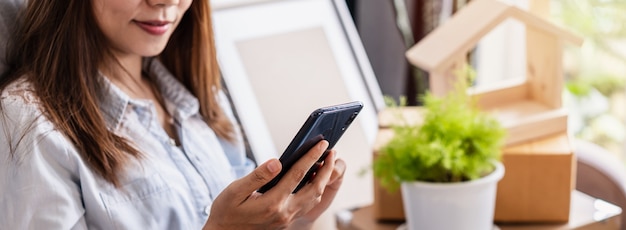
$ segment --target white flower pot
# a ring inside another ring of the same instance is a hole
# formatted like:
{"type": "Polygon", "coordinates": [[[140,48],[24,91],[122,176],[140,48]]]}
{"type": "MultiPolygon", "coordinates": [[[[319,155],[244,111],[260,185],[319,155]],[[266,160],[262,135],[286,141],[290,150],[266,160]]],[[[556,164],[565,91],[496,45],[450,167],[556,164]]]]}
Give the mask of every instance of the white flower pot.
{"type": "Polygon", "coordinates": [[[493,221],[497,184],[504,174],[504,166],[498,162],[495,169],[491,174],[479,179],[465,182],[449,183],[407,182],[401,184],[404,208],[408,230],[488,230],[493,229],[493,221]]]}

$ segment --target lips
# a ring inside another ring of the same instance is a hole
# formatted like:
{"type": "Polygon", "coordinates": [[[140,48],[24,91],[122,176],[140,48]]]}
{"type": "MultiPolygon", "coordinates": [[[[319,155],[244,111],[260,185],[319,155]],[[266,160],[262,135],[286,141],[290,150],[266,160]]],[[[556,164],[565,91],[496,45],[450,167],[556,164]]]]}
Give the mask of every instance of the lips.
{"type": "Polygon", "coordinates": [[[148,33],[152,35],[162,35],[166,33],[169,29],[171,25],[171,23],[167,21],[139,21],[135,20],[134,22],[143,30],[148,33]]]}

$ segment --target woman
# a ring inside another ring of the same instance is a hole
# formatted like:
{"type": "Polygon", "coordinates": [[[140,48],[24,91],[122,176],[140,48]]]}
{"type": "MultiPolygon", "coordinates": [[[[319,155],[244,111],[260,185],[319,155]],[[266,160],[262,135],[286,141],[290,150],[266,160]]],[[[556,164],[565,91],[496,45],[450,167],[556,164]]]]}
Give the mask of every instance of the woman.
{"type": "Polygon", "coordinates": [[[282,165],[275,159],[269,160],[255,169],[244,153],[241,136],[221,89],[211,27],[209,3],[205,0],[78,0],[53,1],[30,0],[10,44],[7,59],[10,70],[0,78],[0,144],[0,175],[0,226],[9,229],[238,229],[310,228],[315,219],[330,205],[342,181],[346,163],[334,159],[335,153],[331,151],[313,181],[295,194],[291,192],[327,146],[327,142],[321,140],[271,191],[261,194],[254,192],[278,174],[282,165]]]}

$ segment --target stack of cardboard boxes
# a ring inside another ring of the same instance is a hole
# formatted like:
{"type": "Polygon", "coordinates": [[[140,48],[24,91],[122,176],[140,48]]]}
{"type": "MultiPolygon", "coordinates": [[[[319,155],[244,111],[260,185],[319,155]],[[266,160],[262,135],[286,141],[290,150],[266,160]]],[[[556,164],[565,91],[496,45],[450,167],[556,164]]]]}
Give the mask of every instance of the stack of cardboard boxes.
{"type": "MultiPolygon", "coordinates": [[[[480,108],[493,114],[508,130],[506,145],[502,150],[503,154],[502,159],[506,172],[498,186],[495,215],[495,220],[501,222],[567,222],[569,218],[571,194],[574,188],[576,160],[567,133],[567,112],[562,108],[561,95],[563,86],[562,67],[562,46],[566,41],[578,45],[582,44],[582,39],[528,12],[496,0],[477,0],[470,3],[423,39],[407,52],[407,57],[412,64],[428,72],[430,77],[430,92],[436,95],[443,95],[452,90],[453,81],[457,78],[453,74],[465,60],[467,55],[483,36],[507,19],[515,19],[526,26],[526,78],[515,83],[492,84],[485,87],[468,92],[476,97],[480,108]]],[[[378,220],[403,220],[404,216],[400,192],[390,193],[384,189],[375,181],[374,198],[375,215],[378,220]]],[[[399,120],[395,114],[401,113],[412,122],[419,122],[420,107],[406,107],[402,108],[382,111],[379,115],[380,128],[377,142],[374,147],[374,157],[379,154],[378,150],[394,135],[389,127],[399,120]]]]}

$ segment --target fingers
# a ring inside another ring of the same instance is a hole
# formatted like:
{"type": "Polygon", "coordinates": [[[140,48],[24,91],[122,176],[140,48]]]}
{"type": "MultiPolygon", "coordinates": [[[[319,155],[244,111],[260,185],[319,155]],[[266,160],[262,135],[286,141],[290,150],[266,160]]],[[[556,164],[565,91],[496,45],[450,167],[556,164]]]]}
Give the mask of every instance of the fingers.
{"type": "Polygon", "coordinates": [[[230,198],[233,199],[242,200],[247,198],[251,194],[258,189],[270,181],[277,176],[281,169],[282,165],[278,159],[270,159],[258,167],[253,171],[247,175],[240,179],[235,181],[231,184],[227,190],[232,192],[231,194],[235,196],[230,198]]]}
{"type": "Polygon", "coordinates": [[[333,177],[334,172],[336,167],[336,163],[334,159],[337,153],[335,150],[329,150],[327,155],[323,162],[323,164],[317,171],[315,177],[308,186],[306,192],[309,193],[315,197],[320,197],[324,192],[324,187],[338,176],[333,177]]]}
{"type": "Polygon", "coordinates": [[[315,191],[316,195],[320,196],[323,191],[324,187],[328,184],[331,179],[331,174],[332,176],[335,167],[335,163],[334,159],[336,154],[336,150],[329,150],[329,154],[326,157],[322,166],[318,170],[316,175],[314,179],[311,183],[311,187],[315,187],[310,190],[315,191]]]}
{"type": "Polygon", "coordinates": [[[299,159],[278,183],[275,187],[268,191],[268,193],[272,193],[285,194],[289,195],[296,188],[299,183],[305,176],[309,169],[314,165],[327,149],[329,144],[325,139],[319,142],[300,159],[299,159]]]}
{"type": "Polygon", "coordinates": [[[329,181],[328,186],[337,190],[338,190],[342,182],[344,174],[345,174],[346,167],[346,163],[342,159],[338,159],[336,160],[335,161],[335,168],[334,166],[333,172],[329,181]]]}
{"type": "Polygon", "coordinates": [[[317,216],[321,215],[323,211],[327,209],[330,205],[334,199],[343,181],[343,172],[342,174],[333,181],[332,181],[325,187],[322,199],[321,200],[315,208],[315,209],[310,212],[310,215],[317,216]]]}
{"type": "Polygon", "coordinates": [[[331,176],[335,167],[335,163],[334,158],[337,151],[330,150],[324,161],[324,163],[318,170],[316,175],[314,179],[311,183],[306,185],[297,195],[304,198],[297,203],[302,203],[301,205],[309,206],[311,208],[320,202],[326,186],[331,178],[331,176]]]}
{"type": "Polygon", "coordinates": [[[344,174],[345,174],[346,166],[345,162],[341,159],[334,159],[337,154],[335,150],[329,150],[329,153],[324,162],[329,162],[323,164],[318,171],[315,178],[312,182],[325,186],[330,186],[336,182],[337,180],[342,179],[344,174]]]}
{"type": "Polygon", "coordinates": [[[327,162],[319,169],[318,174],[312,182],[306,186],[295,195],[296,197],[294,203],[303,209],[300,211],[308,212],[303,218],[311,220],[315,220],[320,215],[329,207],[337,193],[342,183],[345,172],[345,162],[340,159],[334,160],[337,151],[331,150],[324,162],[327,162]]]}

